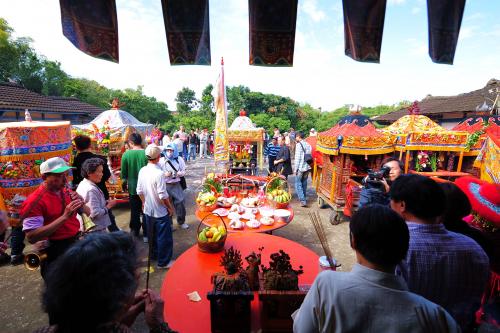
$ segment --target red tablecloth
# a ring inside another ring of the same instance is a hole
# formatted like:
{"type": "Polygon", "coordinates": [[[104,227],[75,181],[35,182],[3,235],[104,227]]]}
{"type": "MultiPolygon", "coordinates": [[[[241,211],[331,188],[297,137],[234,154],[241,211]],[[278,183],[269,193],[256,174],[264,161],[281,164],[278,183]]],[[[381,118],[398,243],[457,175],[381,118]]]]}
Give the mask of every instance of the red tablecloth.
{"type": "MultiPolygon", "coordinates": [[[[161,296],[165,303],[164,313],[165,319],[174,330],[185,333],[195,333],[210,332],[210,304],[206,297],[208,292],[213,288],[210,281],[211,275],[224,269],[219,264],[223,251],[215,254],[202,253],[195,244],[180,256],[166,275],[162,285],[161,296]],[[190,302],[186,294],[197,291],[203,299],[199,302],[190,302]]],[[[282,249],[291,256],[291,262],[293,267],[303,266],[304,274],[299,276],[299,284],[311,284],[318,273],[318,255],[312,251],[299,244],[284,238],[260,233],[229,234],[224,248],[232,246],[240,251],[243,258],[253,251],[257,252],[259,247],[264,247],[262,254],[262,263],[268,265],[270,254],[282,249]]],[[[252,330],[256,332],[259,328],[260,324],[258,295],[256,293],[252,305],[252,330]]]]}
{"type": "MultiPolygon", "coordinates": [[[[228,226],[230,221],[228,217],[222,217],[229,233],[262,233],[271,232],[275,230],[283,227],[291,223],[294,217],[294,213],[292,207],[287,209],[291,214],[289,223],[281,222],[276,222],[272,225],[269,226],[260,224],[259,228],[250,228],[246,226],[242,229],[233,229],[228,226]]],[[[219,218],[213,215],[202,222],[202,223],[210,227],[213,223],[220,222],[219,218]]],[[[197,209],[195,213],[196,216],[200,221],[208,215],[212,213],[208,212],[202,212],[197,209]]],[[[257,211],[256,219],[260,221],[261,215],[257,211]]]]}

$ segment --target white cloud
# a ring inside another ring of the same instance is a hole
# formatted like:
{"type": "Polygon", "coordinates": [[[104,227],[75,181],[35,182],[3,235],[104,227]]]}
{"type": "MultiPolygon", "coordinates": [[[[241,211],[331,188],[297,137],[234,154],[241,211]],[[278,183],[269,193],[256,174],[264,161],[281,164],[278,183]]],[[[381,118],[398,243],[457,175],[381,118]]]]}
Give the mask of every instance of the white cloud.
{"type": "Polygon", "coordinates": [[[420,13],[421,12],[421,8],[419,7],[413,7],[411,11],[411,13],[415,15],[416,14],[420,13]]]}
{"type": "Polygon", "coordinates": [[[464,27],[462,26],[460,30],[459,37],[459,41],[464,41],[462,40],[468,39],[475,36],[477,31],[480,28],[477,26],[468,26],[464,27]]]}
{"type": "Polygon", "coordinates": [[[463,18],[464,22],[472,21],[482,19],[485,17],[484,14],[480,13],[473,13],[475,14],[468,15],[463,18]]]}
{"type": "Polygon", "coordinates": [[[388,4],[391,5],[401,5],[406,3],[406,0],[388,0],[388,4]]]}
{"type": "Polygon", "coordinates": [[[306,0],[302,2],[299,8],[303,10],[314,22],[318,22],[323,20],[326,16],[324,11],[318,9],[316,0],[306,0]]]}

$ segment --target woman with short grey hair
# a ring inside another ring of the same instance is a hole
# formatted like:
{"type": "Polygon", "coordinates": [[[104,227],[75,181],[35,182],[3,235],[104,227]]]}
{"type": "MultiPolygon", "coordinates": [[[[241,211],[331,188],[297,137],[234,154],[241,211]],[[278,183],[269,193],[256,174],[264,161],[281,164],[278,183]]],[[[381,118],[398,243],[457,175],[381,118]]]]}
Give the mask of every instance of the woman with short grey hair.
{"type": "Polygon", "coordinates": [[[103,175],[104,160],[97,158],[89,158],[83,164],[81,173],[84,178],[79,184],[76,190],[76,192],[82,196],[85,202],[85,204],[90,210],[90,217],[95,224],[98,230],[105,230],[111,223],[108,213],[109,209],[116,205],[116,200],[112,200],[106,201],[104,194],[97,185],[101,180],[103,175]]]}

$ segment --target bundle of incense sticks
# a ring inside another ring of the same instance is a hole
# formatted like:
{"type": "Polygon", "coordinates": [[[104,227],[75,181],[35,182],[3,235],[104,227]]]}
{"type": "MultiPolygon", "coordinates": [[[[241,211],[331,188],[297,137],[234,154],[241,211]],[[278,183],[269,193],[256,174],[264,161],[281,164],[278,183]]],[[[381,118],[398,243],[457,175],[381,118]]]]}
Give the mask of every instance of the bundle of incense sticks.
{"type": "Polygon", "coordinates": [[[335,265],[334,265],[332,252],[329,246],[325,230],[324,230],[320,215],[316,212],[311,212],[310,211],[309,216],[316,232],[318,237],[329,264],[331,268],[335,268],[335,265]]]}

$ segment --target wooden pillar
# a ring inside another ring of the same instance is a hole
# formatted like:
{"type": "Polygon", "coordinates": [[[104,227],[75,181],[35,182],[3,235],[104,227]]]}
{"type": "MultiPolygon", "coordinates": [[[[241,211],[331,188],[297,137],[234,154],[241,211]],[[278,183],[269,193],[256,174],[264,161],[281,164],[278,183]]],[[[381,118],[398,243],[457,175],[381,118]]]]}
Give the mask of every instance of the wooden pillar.
{"type": "Polygon", "coordinates": [[[457,172],[461,172],[462,165],[463,159],[463,155],[464,153],[465,152],[461,151],[459,157],[458,165],[457,168],[457,172]]]}
{"type": "Polygon", "coordinates": [[[342,168],[342,165],[339,166],[335,164],[338,164],[336,160],[337,158],[339,159],[343,157],[339,156],[334,157],[334,161],[332,164],[332,180],[330,192],[330,196],[329,197],[331,202],[333,203],[334,201],[336,185],[336,180],[338,176],[338,171],[339,173],[338,167],[342,168]]]}
{"type": "Polygon", "coordinates": [[[406,150],[406,155],[405,159],[404,172],[408,174],[409,164],[410,151],[406,150]]]}

